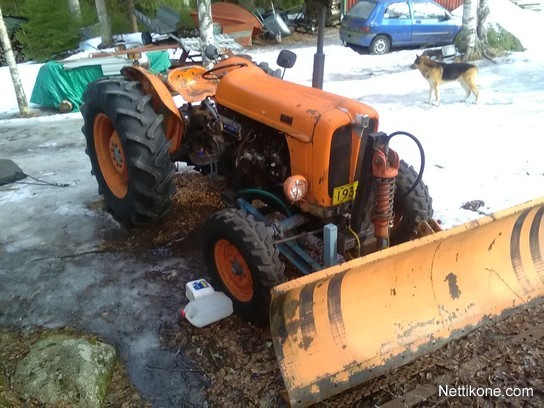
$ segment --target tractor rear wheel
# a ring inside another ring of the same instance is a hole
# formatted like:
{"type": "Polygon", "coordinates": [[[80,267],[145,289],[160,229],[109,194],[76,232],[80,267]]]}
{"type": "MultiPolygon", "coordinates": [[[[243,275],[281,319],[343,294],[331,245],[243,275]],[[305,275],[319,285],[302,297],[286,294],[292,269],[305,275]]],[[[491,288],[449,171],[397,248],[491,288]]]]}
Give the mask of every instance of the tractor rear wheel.
{"type": "Polygon", "coordinates": [[[149,224],[163,217],[171,208],[175,188],[173,184],[174,167],[168,153],[170,142],[165,136],[162,126],[163,116],[154,113],[151,96],[143,94],[140,83],[121,78],[99,80],[90,84],[83,95],[83,105],[81,109],[84,121],[82,131],[86,137],[87,147],[86,151],[90,158],[93,173],[97,180],[100,193],[116,219],[128,225],[140,225],[149,224]]]}
{"type": "Polygon", "coordinates": [[[401,160],[400,163],[398,175],[396,179],[396,188],[394,206],[395,217],[393,227],[391,233],[391,244],[398,244],[414,238],[418,233],[418,226],[420,222],[432,218],[433,213],[432,204],[432,199],[429,193],[428,188],[421,180],[415,189],[410,194],[406,195],[417,179],[418,175],[412,166],[401,160]]]}
{"type": "Polygon", "coordinates": [[[284,265],[279,258],[279,252],[274,243],[273,231],[262,222],[256,221],[254,217],[242,210],[227,208],[212,215],[205,223],[203,227],[203,252],[210,276],[213,282],[218,289],[225,292],[233,301],[234,310],[237,315],[248,321],[259,324],[266,324],[269,320],[269,309],[271,298],[270,289],[280,283],[285,282],[284,265]]]}

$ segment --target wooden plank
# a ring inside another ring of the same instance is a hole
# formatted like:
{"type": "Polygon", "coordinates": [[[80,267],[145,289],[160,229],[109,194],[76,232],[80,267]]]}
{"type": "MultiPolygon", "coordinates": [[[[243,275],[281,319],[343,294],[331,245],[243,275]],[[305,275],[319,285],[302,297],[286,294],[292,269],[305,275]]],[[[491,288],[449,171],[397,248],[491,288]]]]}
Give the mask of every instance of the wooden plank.
{"type": "Polygon", "coordinates": [[[131,48],[132,49],[121,50],[109,52],[102,52],[92,53],[88,56],[91,58],[95,58],[120,55],[138,53],[142,53],[156,51],[166,50],[171,49],[175,49],[179,48],[179,44],[168,44],[164,45],[150,46],[131,48]]]}

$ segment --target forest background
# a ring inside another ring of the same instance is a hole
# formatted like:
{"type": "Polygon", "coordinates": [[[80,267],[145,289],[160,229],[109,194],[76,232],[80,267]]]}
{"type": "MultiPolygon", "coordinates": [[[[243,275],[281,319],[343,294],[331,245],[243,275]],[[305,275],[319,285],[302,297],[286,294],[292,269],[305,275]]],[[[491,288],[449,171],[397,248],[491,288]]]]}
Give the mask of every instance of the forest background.
{"type": "MultiPolygon", "coordinates": [[[[40,62],[48,60],[67,50],[77,49],[81,38],[82,28],[88,27],[92,29],[99,22],[95,0],[0,0],[0,7],[4,16],[21,17],[27,19],[16,33],[16,39],[23,47],[26,58],[40,62]],[[80,10],[76,17],[73,11],[73,4],[79,5],[80,10]]],[[[129,11],[130,7],[134,7],[148,16],[154,16],[160,6],[167,6],[179,12],[181,19],[177,29],[191,29],[196,27],[189,13],[197,8],[197,0],[104,0],[104,4],[110,21],[112,34],[135,32],[130,25],[131,20],[129,11]]],[[[236,3],[250,10],[257,9],[263,11],[271,8],[271,0],[241,0],[236,3]]],[[[275,0],[274,6],[286,10],[301,6],[305,0],[275,0]]],[[[147,31],[146,27],[140,26],[138,31],[147,31]]]]}

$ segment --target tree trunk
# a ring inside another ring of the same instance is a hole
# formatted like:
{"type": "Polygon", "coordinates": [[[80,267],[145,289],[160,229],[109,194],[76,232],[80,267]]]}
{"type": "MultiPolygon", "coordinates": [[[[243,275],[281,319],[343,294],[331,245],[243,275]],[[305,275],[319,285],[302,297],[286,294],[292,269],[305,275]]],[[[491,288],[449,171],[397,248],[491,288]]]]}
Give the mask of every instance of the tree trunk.
{"type": "Polygon", "coordinates": [[[305,0],[305,18],[311,21],[318,21],[319,17],[322,7],[327,6],[327,1],[325,0],[305,0]]]}
{"type": "Polygon", "coordinates": [[[486,32],[487,18],[490,12],[489,9],[489,0],[479,0],[477,12],[477,35],[479,40],[485,44],[487,44],[487,34],[486,32]]]}
{"type": "Polygon", "coordinates": [[[68,0],[68,2],[69,8],[71,12],[75,17],[77,20],[81,20],[81,11],[80,7],[79,0],[68,0]]]}
{"type": "Polygon", "coordinates": [[[111,46],[112,42],[111,26],[106,7],[105,0],[95,0],[95,2],[99,23],[102,42],[99,48],[107,48],[111,46]]]}
{"type": "Polygon", "coordinates": [[[3,46],[7,64],[8,64],[17,100],[21,116],[29,116],[30,113],[27,101],[15,60],[8,35],[1,8],[0,6],[0,39],[3,46]]]}
{"type": "Polygon", "coordinates": [[[207,69],[211,68],[212,62],[206,56],[204,51],[206,47],[214,42],[213,29],[213,25],[211,9],[211,0],[197,0],[197,8],[199,24],[200,39],[201,43],[202,51],[202,58],[203,66],[207,69]]]}
{"type": "Polygon", "coordinates": [[[134,0],[126,0],[126,5],[131,32],[135,33],[139,31],[138,27],[138,23],[134,11],[134,0]]]}
{"type": "Polygon", "coordinates": [[[476,50],[477,28],[477,4],[478,0],[464,0],[463,9],[463,18],[462,16],[463,27],[460,34],[462,39],[460,49],[465,52],[464,59],[465,60],[471,59],[476,50]]]}

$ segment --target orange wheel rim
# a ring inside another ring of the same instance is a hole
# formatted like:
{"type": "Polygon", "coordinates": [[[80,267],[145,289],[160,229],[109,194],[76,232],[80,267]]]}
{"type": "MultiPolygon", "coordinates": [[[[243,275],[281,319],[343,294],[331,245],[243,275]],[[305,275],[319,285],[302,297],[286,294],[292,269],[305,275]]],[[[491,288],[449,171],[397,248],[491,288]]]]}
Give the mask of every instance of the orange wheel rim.
{"type": "Polygon", "coordinates": [[[214,256],[218,272],[225,286],[234,297],[243,302],[247,302],[251,300],[253,296],[253,282],[251,273],[247,264],[241,253],[232,243],[224,239],[222,239],[215,243],[214,256]]]}
{"type": "Polygon", "coordinates": [[[95,148],[98,162],[101,172],[110,190],[116,197],[121,199],[125,197],[128,191],[128,171],[124,152],[120,138],[111,121],[105,114],[101,113],[95,118],[93,131],[95,148]]]}

